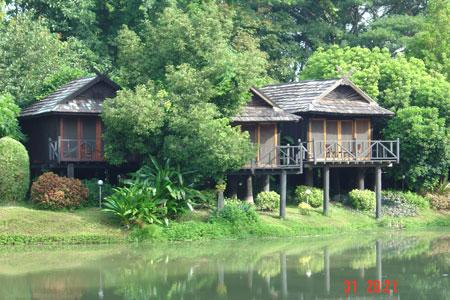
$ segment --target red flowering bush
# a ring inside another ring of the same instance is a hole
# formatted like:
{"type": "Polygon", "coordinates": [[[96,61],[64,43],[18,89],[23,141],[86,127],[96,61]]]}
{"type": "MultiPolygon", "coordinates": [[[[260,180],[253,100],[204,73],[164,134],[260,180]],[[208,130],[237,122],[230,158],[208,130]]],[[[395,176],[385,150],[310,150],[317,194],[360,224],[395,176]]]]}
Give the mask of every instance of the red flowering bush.
{"type": "Polygon", "coordinates": [[[40,208],[47,209],[77,208],[87,203],[88,189],[77,179],[73,179],[65,177],[61,177],[51,172],[46,172],[39,177],[32,185],[31,190],[31,201],[40,208]]]}

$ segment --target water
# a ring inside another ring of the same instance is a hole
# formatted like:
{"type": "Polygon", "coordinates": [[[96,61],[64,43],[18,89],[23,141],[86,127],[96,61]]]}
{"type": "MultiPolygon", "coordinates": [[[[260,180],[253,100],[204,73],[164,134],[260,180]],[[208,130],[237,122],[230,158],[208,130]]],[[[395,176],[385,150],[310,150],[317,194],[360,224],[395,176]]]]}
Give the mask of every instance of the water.
{"type": "Polygon", "coordinates": [[[184,243],[157,245],[136,245],[49,247],[11,247],[0,249],[0,299],[309,299],[346,299],[345,282],[350,283],[349,299],[450,299],[450,233],[436,232],[419,232],[412,234],[388,234],[376,236],[360,236],[325,238],[310,238],[283,240],[255,240],[197,243],[184,243]],[[384,283],[378,294],[375,288],[372,293],[367,292],[368,280],[380,280],[384,283]],[[385,288],[386,279],[390,281],[390,288],[385,288]],[[356,294],[354,294],[354,280],[356,284],[356,294]]]}

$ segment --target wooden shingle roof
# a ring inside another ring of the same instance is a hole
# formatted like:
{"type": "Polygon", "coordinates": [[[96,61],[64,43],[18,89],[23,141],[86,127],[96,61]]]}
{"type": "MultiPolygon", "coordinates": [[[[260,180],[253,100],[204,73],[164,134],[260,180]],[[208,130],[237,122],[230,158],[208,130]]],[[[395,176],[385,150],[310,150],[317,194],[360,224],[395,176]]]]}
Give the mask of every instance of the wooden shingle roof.
{"type": "Polygon", "coordinates": [[[277,105],[271,101],[260,96],[254,88],[250,90],[256,95],[247,105],[242,108],[241,112],[232,118],[233,122],[241,123],[246,122],[296,122],[302,119],[301,117],[284,111],[277,105]]]}
{"type": "Polygon", "coordinates": [[[111,86],[114,90],[118,90],[120,87],[110,79],[102,75],[98,75],[96,76],[87,77],[74,80],[64,85],[56,91],[39,101],[25,108],[21,112],[20,117],[28,117],[51,113],[71,113],[69,112],[78,113],[82,112],[85,113],[101,113],[101,101],[97,101],[96,99],[73,99],[99,82],[104,82],[111,86]]]}
{"type": "Polygon", "coordinates": [[[255,89],[260,95],[270,101],[275,103],[284,110],[291,113],[309,113],[332,114],[361,115],[393,115],[393,112],[381,107],[348,79],[344,78],[342,79],[316,80],[310,80],[281,84],[269,85],[261,88],[255,89]]]}

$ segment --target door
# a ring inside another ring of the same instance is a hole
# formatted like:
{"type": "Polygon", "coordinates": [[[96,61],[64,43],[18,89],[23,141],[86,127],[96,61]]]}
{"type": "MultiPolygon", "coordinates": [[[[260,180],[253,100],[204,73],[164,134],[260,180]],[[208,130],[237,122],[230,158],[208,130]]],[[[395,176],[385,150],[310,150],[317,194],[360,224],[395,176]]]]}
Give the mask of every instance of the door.
{"type": "Polygon", "coordinates": [[[342,120],[341,123],[341,138],[340,136],[341,151],[340,149],[342,159],[347,160],[352,159],[354,151],[353,127],[353,121],[351,120],[342,120]]]}
{"type": "Polygon", "coordinates": [[[96,151],[96,138],[97,132],[96,128],[97,124],[97,120],[94,118],[81,119],[82,123],[82,128],[81,143],[80,141],[81,147],[80,152],[81,156],[81,160],[93,160],[97,158],[96,151]]]}
{"type": "Polygon", "coordinates": [[[338,139],[338,121],[336,120],[327,120],[326,123],[326,134],[325,141],[326,139],[325,147],[326,159],[338,159],[339,157],[338,150],[339,152],[338,139]]]}
{"type": "Polygon", "coordinates": [[[66,160],[76,160],[78,156],[78,124],[76,118],[63,118],[61,121],[61,135],[60,152],[61,158],[59,159],[66,160]]]}
{"type": "Polygon", "coordinates": [[[325,143],[325,134],[324,136],[325,128],[325,124],[324,120],[314,119],[310,121],[310,143],[308,143],[308,151],[310,158],[314,158],[314,153],[316,157],[318,159],[323,159],[324,157],[325,143]]]}
{"type": "Polygon", "coordinates": [[[270,165],[275,164],[277,155],[276,151],[275,142],[276,144],[275,137],[275,124],[260,124],[259,127],[259,132],[260,136],[259,140],[260,144],[259,155],[259,163],[263,165],[270,165]]]}
{"type": "Polygon", "coordinates": [[[355,123],[355,128],[356,150],[355,150],[358,157],[358,159],[369,159],[370,157],[370,151],[369,151],[371,135],[370,130],[370,120],[364,119],[360,119],[362,120],[356,120],[355,123]]]}

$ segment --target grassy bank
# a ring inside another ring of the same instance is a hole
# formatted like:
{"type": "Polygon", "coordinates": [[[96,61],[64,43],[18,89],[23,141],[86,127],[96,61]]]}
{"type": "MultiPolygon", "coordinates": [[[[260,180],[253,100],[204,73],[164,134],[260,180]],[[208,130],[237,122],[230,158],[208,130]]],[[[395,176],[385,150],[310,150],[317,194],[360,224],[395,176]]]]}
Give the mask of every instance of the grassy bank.
{"type": "Polygon", "coordinates": [[[77,210],[73,212],[63,211],[47,211],[24,207],[7,206],[5,207],[0,207],[0,245],[13,244],[47,244],[51,243],[82,244],[87,243],[91,244],[108,243],[123,241],[125,236],[122,230],[103,212],[98,209],[91,208],[77,210]]]}
{"type": "Polygon", "coordinates": [[[0,244],[49,244],[53,243],[70,244],[92,244],[125,242],[140,240],[179,241],[221,239],[234,239],[254,237],[289,237],[341,233],[374,232],[379,230],[398,229],[412,230],[417,229],[450,228],[450,213],[446,213],[429,210],[422,211],[417,217],[390,218],[386,217],[377,222],[372,215],[363,213],[337,205],[332,205],[329,216],[322,216],[320,209],[312,211],[310,215],[300,215],[297,208],[287,207],[287,217],[284,221],[279,219],[276,212],[272,213],[261,213],[260,222],[248,224],[234,224],[226,222],[209,223],[207,211],[197,211],[189,214],[165,227],[151,225],[128,232],[121,229],[106,213],[94,208],[79,209],[73,212],[61,212],[45,211],[24,207],[0,207],[0,244]]]}

